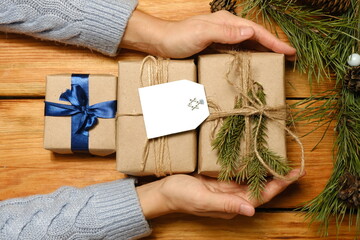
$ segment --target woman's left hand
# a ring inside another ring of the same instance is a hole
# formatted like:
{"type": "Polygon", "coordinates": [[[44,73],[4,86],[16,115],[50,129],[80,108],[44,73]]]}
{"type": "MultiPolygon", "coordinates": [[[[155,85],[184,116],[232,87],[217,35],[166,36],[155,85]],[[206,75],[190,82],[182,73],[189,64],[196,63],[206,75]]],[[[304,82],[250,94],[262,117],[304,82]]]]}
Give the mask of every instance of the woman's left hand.
{"type": "Polygon", "coordinates": [[[268,51],[285,54],[288,60],[293,60],[295,57],[296,50],[273,35],[262,26],[251,21],[234,15],[224,10],[211,14],[194,16],[181,21],[168,21],[156,18],[136,10],[135,11],[129,21],[121,43],[122,47],[140,51],[163,57],[178,58],[183,58],[191,56],[203,50],[213,43],[228,44],[238,44],[246,41],[248,47],[268,51]]]}

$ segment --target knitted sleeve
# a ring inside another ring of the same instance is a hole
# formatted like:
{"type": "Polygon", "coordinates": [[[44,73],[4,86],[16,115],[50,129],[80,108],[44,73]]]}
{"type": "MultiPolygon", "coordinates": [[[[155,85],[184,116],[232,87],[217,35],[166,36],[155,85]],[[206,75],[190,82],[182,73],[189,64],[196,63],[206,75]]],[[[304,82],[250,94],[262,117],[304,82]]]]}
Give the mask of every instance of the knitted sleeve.
{"type": "Polygon", "coordinates": [[[0,202],[0,239],[32,239],[36,240],[41,239],[135,239],[146,236],[150,234],[150,228],[142,212],[134,185],[134,179],[125,179],[112,182],[99,184],[80,189],[69,187],[63,187],[51,194],[45,195],[37,195],[25,198],[20,198],[8,200],[0,202]]]}
{"type": "Polygon", "coordinates": [[[0,31],[26,34],[35,37],[89,48],[111,56],[116,55],[119,44],[126,28],[127,22],[131,15],[137,4],[137,0],[0,0],[0,31]]]}

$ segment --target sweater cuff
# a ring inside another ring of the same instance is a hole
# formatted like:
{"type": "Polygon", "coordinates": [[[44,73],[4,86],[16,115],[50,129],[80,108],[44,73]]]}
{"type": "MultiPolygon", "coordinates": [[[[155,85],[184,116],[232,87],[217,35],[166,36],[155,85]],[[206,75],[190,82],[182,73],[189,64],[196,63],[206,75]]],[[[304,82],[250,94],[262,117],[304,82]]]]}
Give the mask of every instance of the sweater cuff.
{"type": "Polygon", "coordinates": [[[106,239],[136,239],[150,235],[151,231],[150,227],[143,214],[134,184],[134,179],[128,178],[112,182],[95,185],[90,187],[91,191],[95,193],[96,198],[91,200],[97,208],[97,217],[103,226],[103,232],[107,234],[106,239]]]}
{"type": "Polygon", "coordinates": [[[86,0],[84,8],[84,18],[80,38],[86,47],[96,50],[106,55],[115,56],[127,25],[127,23],[137,5],[137,0],[104,0],[100,1],[96,0],[86,0]]]}

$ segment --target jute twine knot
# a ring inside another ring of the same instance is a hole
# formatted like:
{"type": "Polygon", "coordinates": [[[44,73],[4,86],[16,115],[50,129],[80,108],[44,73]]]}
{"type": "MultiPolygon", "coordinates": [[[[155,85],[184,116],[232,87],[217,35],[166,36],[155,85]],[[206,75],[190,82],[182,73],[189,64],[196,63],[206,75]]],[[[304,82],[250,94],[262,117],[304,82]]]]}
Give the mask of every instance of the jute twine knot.
{"type": "MultiPolygon", "coordinates": [[[[242,107],[233,109],[228,111],[222,111],[220,107],[210,99],[208,99],[208,105],[213,111],[207,119],[206,121],[214,121],[215,123],[210,136],[213,140],[215,137],[215,132],[222,123],[223,119],[230,116],[240,115],[245,117],[245,130],[244,137],[245,147],[244,156],[246,156],[253,151],[259,161],[268,172],[276,178],[284,180],[291,181],[298,179],[303,174],[305,166],[305,157],[303,144],[297,136],[281,122],[287,119],[287,106],[271,107],[264,105],[260,99],[255,95],[257,88],[261,86],[252,80],[250,66],[250,55],[246,52],[239,52],[231,51],[226,53],[231,54],[233,58],[229,65],[229,68],[226,74],[225,79],[236,91],[241,99],[242,107]],[[284,129],[298,144],[301,150],[300,170],[298,176],[292,177],[283,176],[279,174],[268,165],[261,156],[258,150],[257,142],[261,121],[265,117],[271,120],[279,126],[279,128],[284,129]],[[254,136],[252,136],[250,117],[257,114],[259,117],[254,136]],[[237,77],[230,77],[230,73],[235,73],[237,77]],[[250,149],[252,145],[254,149],[250,149]],[[250,98],[249,93],[252,93],[250,98]]],[[[238,98],[236,98],[234,102],[238,102],[238,98]]]]}
{"type": "MultiPolygon", "coordinates": [[[[146,164],[149,159],[150,151],[153,151],[154,161],[155,165],[155,169],[154,173],[157,177],[166,176],[166,164],[169,170],[169,174],[172,174],[170,154],[168,142],[168,136],[151,139],[147,139],[144,145],[141,164],[141,170],[144,171],[146,164]]],[[[143,59],[140,70],[140,74],[139,78],[140,82],[140,87],[145,87],[168,82],[168,71],[169,59],[157,58],[153,56],[148,56],[143,59]]],[[[120,114],[116,117],[129,116],[143,116],[143,113],[127,113],[123,114],[120,114]]]]}

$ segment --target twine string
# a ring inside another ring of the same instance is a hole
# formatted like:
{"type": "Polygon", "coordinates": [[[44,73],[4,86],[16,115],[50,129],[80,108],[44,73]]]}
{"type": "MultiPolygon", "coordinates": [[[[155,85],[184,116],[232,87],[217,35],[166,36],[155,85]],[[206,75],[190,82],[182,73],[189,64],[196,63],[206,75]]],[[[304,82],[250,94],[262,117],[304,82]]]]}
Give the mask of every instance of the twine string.
{"type": "MultiPolygon", "coordinates": [[[[157,177],[166,176],[166,164],[169,169],[169,174],[172,174],[172,169],[171,164],[170,153],[168,143],[168,136],[151,139],[147,139],[144,146],[141,163],[140,162],[141,171],[144,171],[151,152],[152,151],[154,157],[155,167],[154,173],[157,177]]],[[[140,74],[139,79],[141,87],[145,87],[168,82],[168,69],[169,61],[168,59],[158,58],[149,55],[143,59],[140,69],[140,74]]],[[[130,116],[143,116],[143,113],[126,113],[122,114],[118,114],[117,117],[130,116]]]]}
{"type": "MultiPolygon", "coordinates": [[[[142,157],[141,166],[143,172],[148,161],[150,149],[152,149],[154,157],[155,165],[155,175],[158,177],[166,175],[166,171],[165,164],[169,165],[169,170],[170,174],[172,173],[170,156],[168,142],[168,136],[156,138],[154,139],[147,139],[145,145],[142,157]]],[[[157,58],[153,56],[148,56],[143,59],[140,70],[140,81],[141,87],[150,86],[154,85],[168,82],[168,71],[169,59],[157,58]],[[144,76],[145,67],[147,71],[147,77],[144,76]],[[144,80],[148,80],[146,85],[144,80]]]]}

